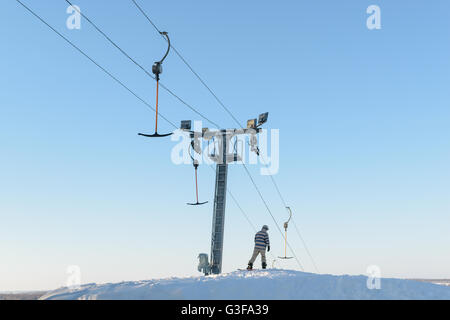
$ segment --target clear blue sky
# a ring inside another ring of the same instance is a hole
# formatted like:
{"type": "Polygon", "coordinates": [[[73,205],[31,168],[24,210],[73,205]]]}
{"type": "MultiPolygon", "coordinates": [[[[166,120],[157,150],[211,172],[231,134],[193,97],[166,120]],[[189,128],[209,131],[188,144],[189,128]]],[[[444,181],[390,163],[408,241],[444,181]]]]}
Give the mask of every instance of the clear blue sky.
{"type": "MultiPolygon", "coordinates": [[[[382,276],[450,278],[450,210],[450,3],[446,1],[190,1],[140,1],[142,6],[161,29],[169,31],[173,44],[243,123],[263,111],[271,113],[266,127],[280,129],[280,172],[275,176],[322,274],[364,274],[368,265],[380,265],[382,276]],[[366,8],[373,3],[381,7],[382,30],[368,30],[366,8]]],[[[198,274],[196,254],[209,251],[215,173],[203,165],[199,170],[201,199],[210,200],[204,207],[189,207],[184,204],[194,199],[192,167],[172,165],[169,154],[175,143],[163,139],[150,141],[135,134],[153,129],[154,114],[13,0],[1,1],[0,102],[0,290],[51,289],[65,284],[67,265],[80,265],[83,282],[107,282],[198,274]]],[[[165,43],[130,1],[76,0],[77,5],[132,56],[149,68],[164,53],[165,43]]],[[[67,3],[62,0],[22,0],[35,11],[153,105],[154,83],[115,49],[83,19],[80,31],[65,28],[67,3]]],[[[172,52],[166,60],[162,80],[175,92],[225,128],[236,125],[172,52]]],[[[227,206],[224,260],[224,272],[245,266],[251,254],[253,231],[231,200],[227,206]]],[[[269,224],[274,256],[283,254],[283,241],[241,166],[230,166],[228,185],[256,225],[269,224]]],[[[259,175],[258,165],[249,167],[280,224],[287,215],[268,177],[259,175]]],[[[160,93],[161,112],[173,121],[199,118],[165,92],[160,93]]],[[[307,271],[315,271],[292,228],[289,237],[307,271]]],[[[296,268],[294,261],[276,263],[277,267],[296,268]]],[[[161,131],[171,130],[164,122],[161,131]]]]}

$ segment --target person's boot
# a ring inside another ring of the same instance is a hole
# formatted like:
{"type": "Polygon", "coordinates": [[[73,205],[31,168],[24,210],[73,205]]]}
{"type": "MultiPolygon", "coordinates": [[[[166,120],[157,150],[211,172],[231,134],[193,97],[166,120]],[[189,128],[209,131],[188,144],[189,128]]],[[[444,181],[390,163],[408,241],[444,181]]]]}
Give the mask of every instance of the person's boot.
{"type": "Polygon", "coordinates": [[[266,265],[267,266],[266,262],[262,262],[262,269],[266,269],[266,265]]]}
{"type": "Polygon", "coordinates": [[[253,268],[253,264],[252,263],[248,263],[247,271],[248,270],[252,270],[253,268]]]}

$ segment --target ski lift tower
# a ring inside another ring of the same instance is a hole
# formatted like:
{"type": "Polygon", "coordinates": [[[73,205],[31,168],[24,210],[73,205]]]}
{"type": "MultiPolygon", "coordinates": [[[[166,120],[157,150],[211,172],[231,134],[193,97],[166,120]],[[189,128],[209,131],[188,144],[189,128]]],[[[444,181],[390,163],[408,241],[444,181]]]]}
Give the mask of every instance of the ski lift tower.
{"type": "Polygon", "coordinates": [[[223,129],[216,131],[211,131],[207,128],[203,128],[201,132],[195,132],[191,131],[190,121],[182,121],[181,129],[189,132],[196,152],[200,153],[202,151],[194,146],[199,146],[199,139],[209,140],[215,138],[218,142],[218,154],[213,153],[210,157],[216,164],[215,194],[214,199],[212,225],[210,263],[207,259],[207,254],[199,254],[202,258],[198,269],[203,271],[205,275],[211,274],[220,274],[222,270],[225,214],[227,186],[228,164],[236,161],[240,161],[241,159],[236,150],[230,151],[231,139],[238,135],[250,135],[250,143],[251,151],[256,152],[259,156],[259,150],[257,146],[257,140],[256,136],[261,130],[260,126],[266,122],[268,117],[268,113],[259,114],[259,119],[252,119],[247,121],[247,128],[235,129],[223,129]]]}

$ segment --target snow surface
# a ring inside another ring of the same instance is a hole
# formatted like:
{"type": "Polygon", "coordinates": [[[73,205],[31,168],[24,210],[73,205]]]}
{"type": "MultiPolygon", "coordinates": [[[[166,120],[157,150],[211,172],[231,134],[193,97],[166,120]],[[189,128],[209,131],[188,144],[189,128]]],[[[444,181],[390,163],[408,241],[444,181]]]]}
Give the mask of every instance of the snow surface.
{"type": "Polygon", "coordinates": [[[431,282],[438,285],[449,286],[450,286],[450,283],[446,282],[431,282]]]}
{"type": "Polygon", "coordinates": [[[367,289],[367,276],[339,276],[308,273],[290,270],[270,269],[266,270],[240,271],[217,275],[180,278],[172,278],[101,284],[86,284],[76,289],[64,287],[45,294],[39,299],[190,299],[194,300],[199,299],[450,299],[450,287],[411,280],[381,278],[381,289],[367,289]]]}

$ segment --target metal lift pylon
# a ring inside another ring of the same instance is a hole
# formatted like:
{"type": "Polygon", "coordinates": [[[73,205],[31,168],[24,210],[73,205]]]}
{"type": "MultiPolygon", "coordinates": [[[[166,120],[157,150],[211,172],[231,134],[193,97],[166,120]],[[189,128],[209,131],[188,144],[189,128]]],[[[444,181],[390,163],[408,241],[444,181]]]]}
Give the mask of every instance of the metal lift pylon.
{"type": "Polygon", "coordinates": [[[256,136],[261,130],[260,126],[266,122],[268,117],[268,113],[264,113],[259,116],[258,122],[255,118],[247,121],[247,128],[235,129],[223,129],[216,131],[211,131],[204,127],[201,132],[195,132],[191,131],[191,124],[190,120],[185,120],[181,122],[181,129],[190,133],[191,139],[200,138],[208,140],[215,138],[218,142],[218,154],[214,154],[209,157],[216,163],[216,171],[215,190],[213,212],[211,241],[210,262],[208,262],[207,254],[203,253],[199,254],[200,263],[197,269],[206,275],[213,274],[220,274],[222,271],[224,232],[226,200],[228,169],[228,164],[237,161],[242,160],[235,149],[232,154],[229,151],[230,142],[233,137],[241,134],[250,135],[250,142],[251,150],[259,154],[256,136]]]}
{"type": "Polygon", "coordinates": [[[225,218],[226,198],[227,186],[228,164],[230,161],[235,161],[240,160],[237,154],[232,154],[231,157],[228,153],[229,142],[232,136],[227,134],[226,130],[221,130],[219,137],[219,154],[215,157],[211,157],[216,163],[216,168],[215,191],[212,223],[211,246],[211,273],[216,274],[220,274],[222,270],[222,257],[223,251],[224,229],[225,218]]]}

